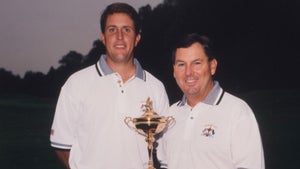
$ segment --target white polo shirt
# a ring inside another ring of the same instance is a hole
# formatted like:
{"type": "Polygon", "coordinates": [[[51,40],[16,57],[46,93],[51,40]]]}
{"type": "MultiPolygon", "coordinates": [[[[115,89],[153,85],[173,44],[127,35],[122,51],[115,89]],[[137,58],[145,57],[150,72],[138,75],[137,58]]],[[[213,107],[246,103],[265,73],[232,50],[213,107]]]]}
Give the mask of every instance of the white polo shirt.
{"type": "Polygon", "coordinates": [[[62,149],[71,149],[69,162],[71,169],[141,169],[146,167],[148,163],[148,157],[147,144],[144,137],[129,129],[124,122],[125,117],[140,117],[143,113],[143,106],[149,96],[151,99],[154,111],[161,115],[166,114],[169,104],[168,98],[164,87],[162,83],[148,72],[142,69],[138,61],[134,60],[137,70],[136,76],[133,77],[124,84],[119,74],[112,72],[105,60],[104,54],[97,64],[84,69],[72,75],[63,86],[58,101],[50,137],[51,146],[62,149]]]}
{"type": "Polygon", "coordinates": [[[185,97],[180,101],[172,105],[168,115],[172,116],[176,119],[176,124],[166,132],[164,145],[166,149],[167,157],[168,169],[235,169],[239,168],[252,169],[264,169],[264,157],[262,144],[259,130],[257,122],[253,113],[249,106],[242,100],[226,92],[220,87],[218,82],[215,81],[215,85],[213,89],[205,99],[204,101],[199,103],[193,108],[187,105],[185,97]]]}

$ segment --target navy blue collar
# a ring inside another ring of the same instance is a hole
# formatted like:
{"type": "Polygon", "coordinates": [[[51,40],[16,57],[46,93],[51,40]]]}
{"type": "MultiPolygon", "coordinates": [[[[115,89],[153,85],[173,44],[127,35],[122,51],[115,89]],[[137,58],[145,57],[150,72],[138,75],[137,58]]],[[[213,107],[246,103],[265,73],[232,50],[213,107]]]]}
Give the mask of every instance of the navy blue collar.
{"type": "MultiPolygon", "coordinates": [[[[219,84],[219,82],[218,81],[214,81],[214,86],[213,88],[202,102],[203,103],[210,105],[218,105],[223,97],[224,93],[224,91],[219,84]]],[[[185,95],[183,95],[182,99],[179,101],[177,105],[179,106],[183,106],[187,103],[187,99],[185,95]]]]}
{"type": "MultiPolygon", "coordinates": [[[[108,75],[114,73],[107,63],[106,61],[106,57],[108,56],[104,55],[101,55],[100,59],[99,60],[96,65],[96,67],[100,76],[103,75],[108,75]]],[[[145,81],[146,79],[145,71],[144,71],[139,62],[135,57],[134,59],[134,64],[136,67],[136,72],[135,77],[137,77],[145,81]]]]}

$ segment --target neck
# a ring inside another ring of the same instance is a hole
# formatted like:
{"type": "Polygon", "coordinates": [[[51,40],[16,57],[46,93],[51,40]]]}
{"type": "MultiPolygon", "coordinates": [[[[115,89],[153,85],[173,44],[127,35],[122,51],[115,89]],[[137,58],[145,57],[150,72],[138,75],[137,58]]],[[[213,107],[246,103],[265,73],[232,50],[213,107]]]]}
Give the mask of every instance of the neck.
{"type": "Polygon", "coordinates": [[[193,107],[203,100],[205,99],[202,97],[201,98],[197,96],[186,96],[187,98],[187,104],[193,108],[193,107]]]}
{"type": "Polygon", "coordinates": [[[207,87],[198,94],[192,95],[186,95],[187,99],[187,104],[192,107],[193,107],[200,102],[202,102],[208,95],[212,89],[214,85],[214,83],[212,80],[211,83],[208,84],[207,87]]]}
{"type": "Polygon", "coordinates": [[[136,71],[136,67],[133,62],[129,62],[127,63],[110,63],[109,65],[113,72],[117,72],[121,76],[124,83],[128,80],[133,76],[135,75],[136,71]]]}

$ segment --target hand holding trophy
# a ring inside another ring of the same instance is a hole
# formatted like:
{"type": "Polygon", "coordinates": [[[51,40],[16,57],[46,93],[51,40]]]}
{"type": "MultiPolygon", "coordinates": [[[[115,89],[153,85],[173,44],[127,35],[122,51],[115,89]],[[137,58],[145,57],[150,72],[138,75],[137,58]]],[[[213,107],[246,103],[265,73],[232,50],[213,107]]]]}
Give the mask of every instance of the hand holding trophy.
{"type": "Polygon", "coordinates": [[[144,113],[141,117],[136,118],[126,117],[124,120],[127,126],[131,129],[146,137],[146,139],[145,139],[148,144],[148,152],[149,158],[148,165],[148,169],[155,169],[153,165],[153,159],[152,155],[153,149],[153,144],[155,140],[155,135],[161,132],[167,127],[173,126],[175,123],[175,119],[171,116],[168,117],[160,116],[152,110],[152,102],[151,102],[149,97],[148,96],[145,107],[146,109],[144,113]]]}

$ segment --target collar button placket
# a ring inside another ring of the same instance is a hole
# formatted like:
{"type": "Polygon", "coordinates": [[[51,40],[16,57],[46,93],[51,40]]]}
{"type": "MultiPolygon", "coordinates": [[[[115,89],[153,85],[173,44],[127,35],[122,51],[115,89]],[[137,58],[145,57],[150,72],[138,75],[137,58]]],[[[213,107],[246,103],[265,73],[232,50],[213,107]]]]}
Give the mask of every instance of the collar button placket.
{"type": "Polygon", "coordinates": [[[193,121],[194,117],[193,113],[194,115],[193,108],[190,108],[190,114],[189,117],[191,121],[192,119],[193,121]]]}
{"type": "Polygon", "coordinates": [[[122,93],[123,95],[124,91],[123,85],[124,86],[121,78],[119,74],[117,73],[114,74],[116,75],[115,78],[117,79],[115,79],[117,83],[118,88],[119,88],[121,93],[122,93]]]}

